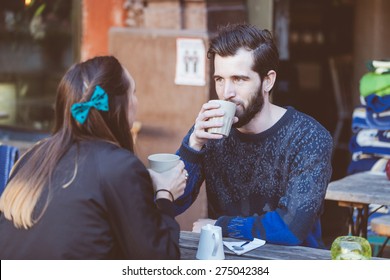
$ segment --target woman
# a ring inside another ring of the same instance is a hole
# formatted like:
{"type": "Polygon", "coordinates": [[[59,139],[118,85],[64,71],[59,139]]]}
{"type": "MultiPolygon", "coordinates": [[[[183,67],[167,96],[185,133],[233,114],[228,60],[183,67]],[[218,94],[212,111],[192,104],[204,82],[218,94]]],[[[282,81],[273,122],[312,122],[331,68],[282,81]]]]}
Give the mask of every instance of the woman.
{"type": "Polygon", "coordinates": [[[175,220],[172,201],[184,193],[186,175],[182,161],[175,168],[161,175],[150,171],[153,176],[153,183],[147,169],[133,153],[133,144],[130,130],[134,120],[137,103],[134,80],[113,56],[97,57],[71,67],[60,82],[57,93],[55,126],[53,135],[35,146],[16,164],[8,184],[0,199],[0,259],[177,259],[180,255],[178,244],[179,234],[179,227],[175,220]]]}

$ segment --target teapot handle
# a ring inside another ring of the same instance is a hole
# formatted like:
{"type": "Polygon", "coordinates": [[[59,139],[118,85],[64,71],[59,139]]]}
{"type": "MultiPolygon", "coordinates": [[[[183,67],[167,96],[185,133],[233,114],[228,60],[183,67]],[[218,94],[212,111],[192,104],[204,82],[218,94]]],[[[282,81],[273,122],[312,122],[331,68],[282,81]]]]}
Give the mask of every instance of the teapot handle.
{"type": "Polygon", "coordinates": [[[220,241],[220,235],[217,233],[213,233],[212,236],[214,240],[214,247],[212,252],[212,256],[216,256],[216,254],[217,254],[220,241]]]}

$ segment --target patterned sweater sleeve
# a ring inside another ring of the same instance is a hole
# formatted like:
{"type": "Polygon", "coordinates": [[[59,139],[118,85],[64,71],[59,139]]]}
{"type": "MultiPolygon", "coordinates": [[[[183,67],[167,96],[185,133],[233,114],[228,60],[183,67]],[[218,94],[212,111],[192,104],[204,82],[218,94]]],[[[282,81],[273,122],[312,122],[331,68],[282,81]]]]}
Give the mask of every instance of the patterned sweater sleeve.
{"type": "Polygon", "coordinates": [[[222,226],[224,236],[227,236],[246,239],[261,238],[271,243],[289,245],[304,245],[312,247],[319,247],[321,236],[321,231],[319,219],[321,214],[327,186],[332,172],[331,163],[332,148],[333,144],[330,134],[325,129],[317,130],[312,127],[306,127],[301,132],[301,136],[291,145],[292,153],[291,159],[289,163],[289,172],[286,192],[281,198],[276,209],[259,216],[243,217],[239,217],[223,216],[218,219],[216,225],[222,226]]]}
{"type": "Polygon", "coordinates": [[[189,147],[189,138],[193,130],[193,127],[184,138],[181,146],[176,154],[179,155],[185,164],[185,168],[189,174],[184,194],[182,196],[175,200],[174,205],[176,216],[182,213],[186,210],[193,204],[197,197],[200,191],[200,188],[204,180],[204,175],[202,169],[202,163],[204,152],[203,150],[197,151],[189,147]]]}

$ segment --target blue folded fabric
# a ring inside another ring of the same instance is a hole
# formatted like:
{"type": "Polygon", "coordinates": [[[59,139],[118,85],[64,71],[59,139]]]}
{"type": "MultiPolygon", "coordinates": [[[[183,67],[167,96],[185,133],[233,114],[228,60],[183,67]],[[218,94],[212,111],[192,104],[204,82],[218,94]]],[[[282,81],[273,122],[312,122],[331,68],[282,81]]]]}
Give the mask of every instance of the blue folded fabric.
{"type": "Polygon", "coordinates": [[[350,141],[349,146],[351,153],[358,153],[369,154],[374,155],[380,157],[388,157],[390,154],[390,142],[387,136],[387,131],[381,131],[370,129],[368,130],[361,130],[356,134],[352,136],[350,141]],[[378,134],[382,134],[382,141],[379,141],[378,134]]]}
{"type": "Polygon", "coordinates": [[[366,116],[367,122],[367,123],[371,128],[375,128],[381,130],[389,130],[390,128],[390,110],[385,111],[381,113],[377,113],[372,110],[371,108],[367,108],[366,116]]]}
{"type": "Polygon", "coordinates": [[[4,145],[0,145],[0,195],[1,195],[8,181],[9,175],[12,168],[19,156],[19,152],[18,148],[12,146],[4,145]]]}
{"type": "Polygon", "coordinates": [[[359,106],[355,108],[352,115],[352,132],[356,133],[363,129],[376,128],[374,127],[370,127],[370,126],[367,122],[366,111],[366,107],[364,106],[359,106]]]}
{"type": "Polygon", "coordinates": [[[347,174],[349,175],[366,171],[383,172],[385,172],[385,168],[389,158],[380,157],[366,154],[355,153],[352,155],[352,159],[347,169],[347,174]]]}
{"type": "Polygon", "coordinates": [[[376,113],[380,113],[386,111],[390,109],[390,95],[380,96],[374,93],[364,97],[367,108],[376,113]]]}
{"type": "Polygon", "coordinates": [[[374,112],[371,108],[364,106],[359,106],[354,109],[352,117],[352,132],[357,133],[362,129],[371,129],[386,130],[390,130],[390,110],[382,111],[384,112],[378,113],[374,112]]]}

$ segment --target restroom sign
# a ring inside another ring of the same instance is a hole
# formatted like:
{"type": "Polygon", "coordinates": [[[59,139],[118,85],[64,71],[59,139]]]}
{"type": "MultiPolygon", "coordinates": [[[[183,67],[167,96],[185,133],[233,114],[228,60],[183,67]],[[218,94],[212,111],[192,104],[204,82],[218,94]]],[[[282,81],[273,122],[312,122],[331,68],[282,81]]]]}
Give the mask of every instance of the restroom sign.
{"type": "Polygon", "coordinates": [[[205,86],[205,59],[206,61],[205,47],[204,43],[202,39],[196,39],[178,38],[176,41],[176,69],[175,84],[182,85],[201,86],[205,86]]]}

